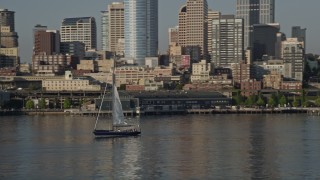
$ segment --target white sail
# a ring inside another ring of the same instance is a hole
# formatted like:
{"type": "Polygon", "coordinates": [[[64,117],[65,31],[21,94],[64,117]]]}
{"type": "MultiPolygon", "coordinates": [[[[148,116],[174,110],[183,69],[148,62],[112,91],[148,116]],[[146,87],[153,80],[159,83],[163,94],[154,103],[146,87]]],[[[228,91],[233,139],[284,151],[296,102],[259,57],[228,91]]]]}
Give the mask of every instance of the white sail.
{"type": "Polygon", "coordinates": [[[124,120],[124,116],[122,106],[118,92],[115,83],[113,85],[113,100],[112,105],[113,103],[112,111],[113,121],[113,125],[120,125],[125,124],[124,120]]]}
{"type": "Polygon", "coordinates": [[[121,102],[118,91],[117,90],[116,84],[115,67],[113,70],[113,81],[112,98],[112,109],[113,125],[121,125],[125,124],[123,111],[121,102]]]}

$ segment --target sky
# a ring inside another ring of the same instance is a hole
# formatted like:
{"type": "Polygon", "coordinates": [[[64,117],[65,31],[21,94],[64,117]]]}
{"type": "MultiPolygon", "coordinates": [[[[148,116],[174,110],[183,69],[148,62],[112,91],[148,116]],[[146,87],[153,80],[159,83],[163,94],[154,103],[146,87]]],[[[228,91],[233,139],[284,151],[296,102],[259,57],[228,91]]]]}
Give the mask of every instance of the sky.
{"type": "MultiPolygon", "coordinates": [[[[120,0],[35,0],[1,0],[0,5],[0,9],[7,9],[15,12],[16,30],[19,36],[19,42],[21,61],[31,63],[33,42],[32,31],[35,25],[38,24],[48,26],[48,29],[55,29],[59,30],[63,19],[69,17],[82,17],[91,16],[96,18],[98,38],[98,48],[101,48],[101,11],[106,10],[108,4],[120,0]]],[[[320,53],[320,49],[318,44],[320,41],[320,27],[318,9],[320,6],[320,0],[276,0],[276,22],[280,23],[281,27],[281,32],[284,32],[289,38],[291,35],[291,26],[300,26],[307,29],[307,41],[306,45],[307,49],[307,53],[320,53]]],[[[159,0],[159,48],[160,52],[165,52],[168,46],[168,28],[176,26],[178,23],[178,13],[181,6],[186,3],[186,0],[159,0]]],[[[235,14],[236,10],[236,0],[207,0],[210,9],[219,11],[223,14],[235,14]]]]}

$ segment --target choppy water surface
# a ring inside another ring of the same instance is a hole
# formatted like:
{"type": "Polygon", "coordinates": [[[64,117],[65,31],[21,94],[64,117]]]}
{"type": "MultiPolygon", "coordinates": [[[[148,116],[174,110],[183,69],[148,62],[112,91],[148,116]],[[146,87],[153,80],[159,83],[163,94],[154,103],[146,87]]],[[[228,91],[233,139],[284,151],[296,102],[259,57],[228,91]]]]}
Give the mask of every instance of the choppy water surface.
{"type": "Polygon", "coordinates": [[[91,117],[49,116],[32,116],[0,117],[0,179],[257,179],[320,179],[320,117],[308,116],[304,114],[284,115],[217,115],[159,116],[147,116],[141,118],[142,135],[138,137],[95,139],[92,133],[95,119],[91,117]]]}

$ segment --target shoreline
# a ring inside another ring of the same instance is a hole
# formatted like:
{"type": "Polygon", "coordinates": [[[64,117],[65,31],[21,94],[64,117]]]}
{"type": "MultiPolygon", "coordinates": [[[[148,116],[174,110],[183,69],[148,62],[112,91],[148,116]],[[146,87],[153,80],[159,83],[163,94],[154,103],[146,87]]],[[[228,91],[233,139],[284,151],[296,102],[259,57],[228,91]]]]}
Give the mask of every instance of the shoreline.
{"type": "MultiPolygon", "coordinates": [[[[186,110],[154,111],[141,111],[140,116],[157,115],[180,115],[197,114],[201,115],[208,114],[297,114],[320,115],[320,108],[285,108],[263,109],[259,109],[248,108],[244,109],[192,109],[186,110]]],[[[99,111],[75,111],[65,110],[67,111],[56,110],[52,111],[48,110],[36,111],[14,110],[0,110],[0,116],[8,116],[31,115],[59,115],[82,116],[95,116],[99,111]]],[[[132,111],[130,112],[126,112],[124,115],[129,117],[139,115],[132,111]]],[[[112,112],[110,111],[106,111],[101,114],[103,116],[111,116],[112,112]]]]}

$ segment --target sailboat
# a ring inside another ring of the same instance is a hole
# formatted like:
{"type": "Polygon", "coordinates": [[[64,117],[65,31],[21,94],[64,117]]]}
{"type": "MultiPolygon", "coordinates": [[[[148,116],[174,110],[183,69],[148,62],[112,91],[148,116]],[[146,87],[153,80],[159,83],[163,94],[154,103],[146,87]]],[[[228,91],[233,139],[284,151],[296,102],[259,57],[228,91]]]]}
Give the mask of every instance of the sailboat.
{"type": "Polygon", "coordinates": [[[97,116],[93,133],[96,137],[108,137],[129,136],[137,136],[141,134],[141,132],[140,128],[135,125],[126,123],[124,115],[121,102],[118,91],[116,85],[114,67],[112,75],[112,79],[113,83],[112,88],[112,124],[110,128],[111,129],[97,129],[97,126],[99,119],[101,111],[101,107],[102,107],[107,87],[108,86],[105,87],[104,92],[99,109],[98,115],[97,116]]]}

